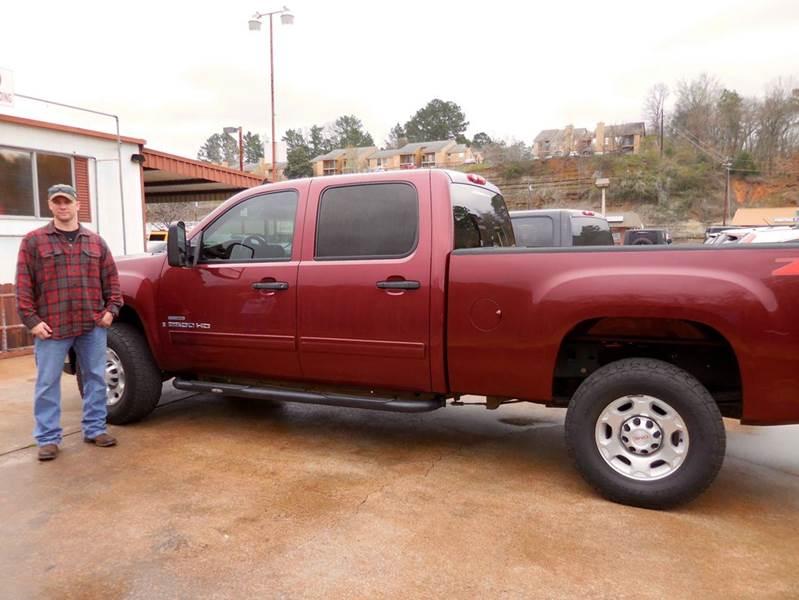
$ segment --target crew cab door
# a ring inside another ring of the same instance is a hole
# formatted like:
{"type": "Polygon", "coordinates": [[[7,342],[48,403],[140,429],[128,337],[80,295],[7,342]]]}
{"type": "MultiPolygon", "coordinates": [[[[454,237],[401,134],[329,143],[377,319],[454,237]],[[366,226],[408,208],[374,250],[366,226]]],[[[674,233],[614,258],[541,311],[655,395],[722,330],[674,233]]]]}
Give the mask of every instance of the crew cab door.
{"type": "MultiPolygon", "coordinates": [[[[300,371],[296,340],[296,309],[300,227],[296,226],[301,204],[301,189],[285,189],[249,197],[235,204],[203,228],[202,246],[197,265],[192,267],[167,267],[161,278],[158,313],[163,347],[167,348],[172,370],[189,370],[199,374],[251,376],[261,378],[300,378],[300,371]]],[[[191,239],[196,245],[197,235],[191,239]]]]}
{"type": "Polygon", "coordinates": [[[390,174],[368,183],[335,183],[325,179],[315,179],[311,186],[298,282],[298,326],[301,363],[305,379],[389,389],[430,390],[430,291],[431,221],[429,172],[408,173],[400,180],[391,180],[390,174]]]}

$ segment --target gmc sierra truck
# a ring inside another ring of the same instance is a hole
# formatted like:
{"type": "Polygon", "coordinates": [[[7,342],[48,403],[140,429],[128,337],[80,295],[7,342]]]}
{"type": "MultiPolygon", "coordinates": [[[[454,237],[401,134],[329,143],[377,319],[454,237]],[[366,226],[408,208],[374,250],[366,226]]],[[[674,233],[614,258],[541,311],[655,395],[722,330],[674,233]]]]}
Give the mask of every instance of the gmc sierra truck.
{"type": "Polygon", "coordinates": [[[535,248],[516,247],[508,211],[500,191],[478,175],[440,170],[412,170],[285,181],[247,190],[229,199],[187,234],[182,223],[170,228],[167,253],[121,258],[118,263],[125,306],[108,334],[108,420],[116,425],[142,419],[157,406],[163,382],[174,377],[175,388],[222,395],[405,412],[436,410],[466,394],[485,395],[488,409],[519,400],[567,408],[565,430],[568,447],[580,473],[600,493],[613,501],[651,508],[670,507],[694,498],[710,484],[721,467],[725,452],[724,416],[759,425],[799,423],[799,245],[658,246],[535,248]]]}

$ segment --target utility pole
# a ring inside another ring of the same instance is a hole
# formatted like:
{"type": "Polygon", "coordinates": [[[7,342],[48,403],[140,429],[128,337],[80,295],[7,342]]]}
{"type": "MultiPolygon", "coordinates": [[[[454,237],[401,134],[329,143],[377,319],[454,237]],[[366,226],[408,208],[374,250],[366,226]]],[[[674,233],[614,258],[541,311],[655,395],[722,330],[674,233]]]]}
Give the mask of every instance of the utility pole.
{"type": "Polygon", "coordinates": [[[664,112],[661,104],[660,127],[660,140],[659,147],[660,159],[663,155],[664,135],[664,112]]]}
{"type": "Polygon", "coordinates": [[[726,182],[725,187],[724,210],[722,224],[726,226],[730,208],[730,200],[729,196],[730,190],[730,175],[731,163],[729,159],[723,165],[726,169],[726,182]]]}

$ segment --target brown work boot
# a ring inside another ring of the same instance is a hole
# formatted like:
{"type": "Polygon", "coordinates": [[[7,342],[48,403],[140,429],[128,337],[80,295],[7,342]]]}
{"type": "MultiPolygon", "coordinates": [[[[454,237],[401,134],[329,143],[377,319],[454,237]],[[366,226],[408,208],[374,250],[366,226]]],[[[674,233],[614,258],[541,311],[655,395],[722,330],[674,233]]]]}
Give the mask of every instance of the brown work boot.
{"type": "Polygon", "coordinates": [[[55,459],[57,457],[59,450],[58,445],[54,444],[45,444],[40,446],[38,452],[38,461],[46,461],[55,459]]]}
{"type": "Polygon", "coordinates": [[[88,443],[92,443],[100,447],[106,447],[115,446],[117,442],[116,438],[107,433],[103,433],[93,438],[84,437],[84,442],[88,443]]]}

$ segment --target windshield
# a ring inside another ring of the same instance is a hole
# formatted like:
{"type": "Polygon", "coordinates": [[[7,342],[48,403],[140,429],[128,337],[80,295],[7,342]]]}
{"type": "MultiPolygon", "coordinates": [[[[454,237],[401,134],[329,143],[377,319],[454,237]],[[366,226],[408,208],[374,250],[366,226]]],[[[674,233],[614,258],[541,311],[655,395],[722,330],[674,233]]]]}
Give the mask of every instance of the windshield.
{"type": "Polygon", "coordinates": [[[451,184],[451,196],[454,224],[454,249],[465,248],[496,247],[515,246],[515,239],[509,214],[502,196],[488,189],[466,184],[451,184]]]}

